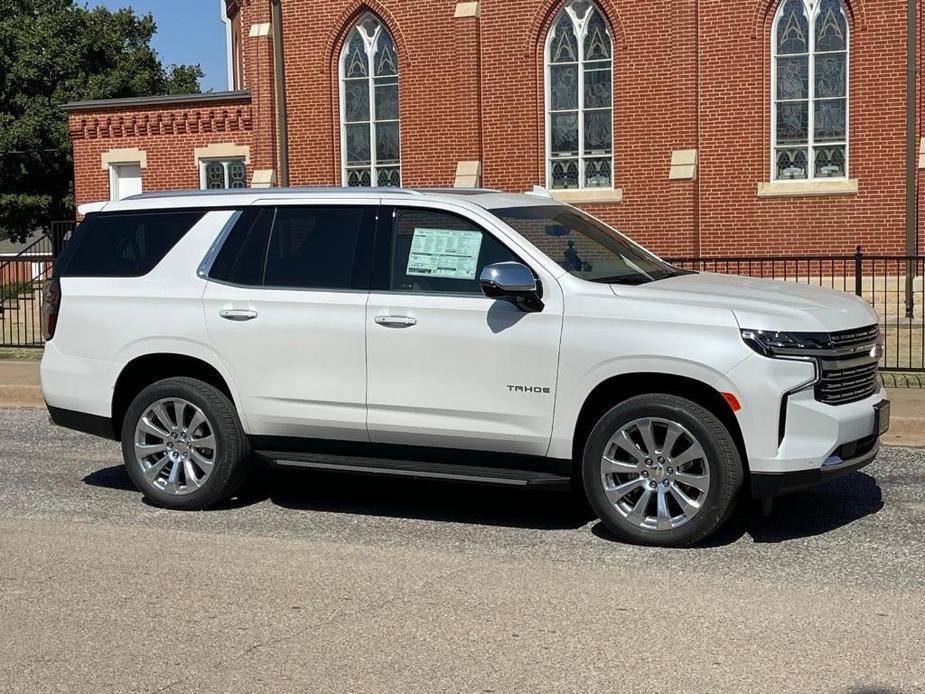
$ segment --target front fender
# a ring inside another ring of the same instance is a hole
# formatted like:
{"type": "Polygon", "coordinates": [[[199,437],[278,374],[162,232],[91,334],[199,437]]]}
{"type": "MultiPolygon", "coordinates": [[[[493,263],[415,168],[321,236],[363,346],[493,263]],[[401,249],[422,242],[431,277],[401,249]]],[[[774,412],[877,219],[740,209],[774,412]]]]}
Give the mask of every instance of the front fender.
{"type": "Polygon", "coordinates": [[[603,383],[615,378],[637,375],[655,374],[692,380],[713,388],[723,379],[723,373],[718,369],[689,359],[652,356],[628,356],[611,359],[589,371],[583,379],[567,392],[560,392],[558,397],[552,437],[548,454],[552,458],[571,458],[573,453],[573,441],[581,410],[594,390],[603,383]]]}

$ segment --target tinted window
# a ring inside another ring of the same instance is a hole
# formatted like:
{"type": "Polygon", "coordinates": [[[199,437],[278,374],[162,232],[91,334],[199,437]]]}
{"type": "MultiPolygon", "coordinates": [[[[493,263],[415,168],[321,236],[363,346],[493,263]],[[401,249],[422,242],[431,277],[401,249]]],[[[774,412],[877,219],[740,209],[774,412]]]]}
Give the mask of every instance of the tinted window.
{"type": "Polygon", "coordinates": [[[514,229],[571,274],[586,280],[603,283],[641,284],[666,278],[682,272],[673,268],[598,220],[576,209],[563,205],[537,205],[491,210],[492,213],[514,229]]]}
{"type": "Polygon", "coordinates": [[[448,213],[426,210],[397,210],[394,219],[392,238],[392,251],[389,288],[394,291],[444,292],[482,294],[478,277],[486,265],[508,261],[520,262],[516,256],[496,239],[468,220],[448,213]]]}
{"type": "Polygon", "coordinates": [[[367,207],[282,207],[277,210],[267,254],[264,284],[268,287],[284,287],[330,289],[354,289],[355,268],[368,262],[367,252],[359,250],[364,229],[367,207]]]}
{"type": "Polygon", "coordinates": [[[144,275],[151,271],[192,227],[202,219],[207,211],[184,211],[180,212],[140,212],[105,214],[96,215],[89,224],[83,224],[68,248],[69,258],[61,270],[61,276],[104,277],[135,277],[144,275]]]}
{"type": "Polygon", "coordinates": [[[61,277],[64,269],[69,265],[78,245],[80,245],[80,241],[99,215],[99,213],[94,213],[87,214],[82,221],[78,224],[74,230],[64,241],[57,259],[54,265],[54,277],[61,277]]]}
{"type": "Polygon", "coordinates": [[[249,286],[262,286],[264,269],[267,253],[267,247],[275,212],[275,208],[249,208],[243,211],[238,221],[227,237],[209,272],[211,279],[249,286]]]}

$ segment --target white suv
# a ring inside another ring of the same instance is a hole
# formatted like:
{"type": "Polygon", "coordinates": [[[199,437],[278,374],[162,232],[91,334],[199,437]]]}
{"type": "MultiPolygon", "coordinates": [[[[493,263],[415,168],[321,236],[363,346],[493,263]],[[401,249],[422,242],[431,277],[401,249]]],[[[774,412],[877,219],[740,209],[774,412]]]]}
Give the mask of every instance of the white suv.
{"type": "Polygon", "coordinates": [[[876,316],[865,302],[849,294],[770,280],[688,272],[674,268],[589,215],[539,193],[518,195],[484,190],[284,189],[147,195],[83,208],[86,217],[63,252],[45,298],[47,345],[42,365],[43,390],[54,423],[121,441],[128,473],[152,502],[174,509],[201,509],[234,495],[257,460],[287,466],[545,488],[581,485],[606,526],[623,540],[656,545],[690,545],[719,528],[745,493],[762,499],[821,482],[871,463],[890,418],[877,370],[881,345],[876,316]]]}

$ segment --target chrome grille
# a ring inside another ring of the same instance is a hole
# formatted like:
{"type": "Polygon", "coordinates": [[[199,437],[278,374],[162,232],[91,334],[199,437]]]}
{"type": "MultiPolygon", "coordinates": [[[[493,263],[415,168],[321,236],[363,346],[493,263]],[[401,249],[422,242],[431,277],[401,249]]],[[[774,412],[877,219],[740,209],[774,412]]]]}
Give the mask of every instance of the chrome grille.
{"type": "Polygon", "coordinates": [[[853,347],[858,347],[869,346],[879,340],[880,334],[879,326],[874,325],[863,328],[830,333],[830,338],[832,345],[835,349],[841,350],[853,347]]]}
{"type": "Polygon", "coordinates": [[[874,394],[878,387],[878,362],[867,358],[863,360],[853,360],[847,365],[843,362],[820,360],[821,371],[820,379],[815,388],[816,399],[824,403],[834,405],[846,404],[864,399],[874,394]]]}

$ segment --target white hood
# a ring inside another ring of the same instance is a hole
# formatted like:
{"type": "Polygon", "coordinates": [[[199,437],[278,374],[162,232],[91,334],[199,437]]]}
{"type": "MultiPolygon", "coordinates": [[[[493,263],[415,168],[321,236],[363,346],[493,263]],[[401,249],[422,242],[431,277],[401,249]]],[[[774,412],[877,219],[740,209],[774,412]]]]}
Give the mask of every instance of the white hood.
{"type": "MultiPolygon", "coordinates": [[[[633,288],[639,291],[632,294],[639,298],[678,305],[724,307],[732,310],[741,328],[768,330],[812,332],[833,332],[861,327],[877,323],[879,318],[866,302],[852,294],[838,290],[826,289],[799,283],[710,273],[699,273],[674,277],[633,288]]],[[[613,285],[615,294],[623,294],[628,287],[613,285]]]]}

